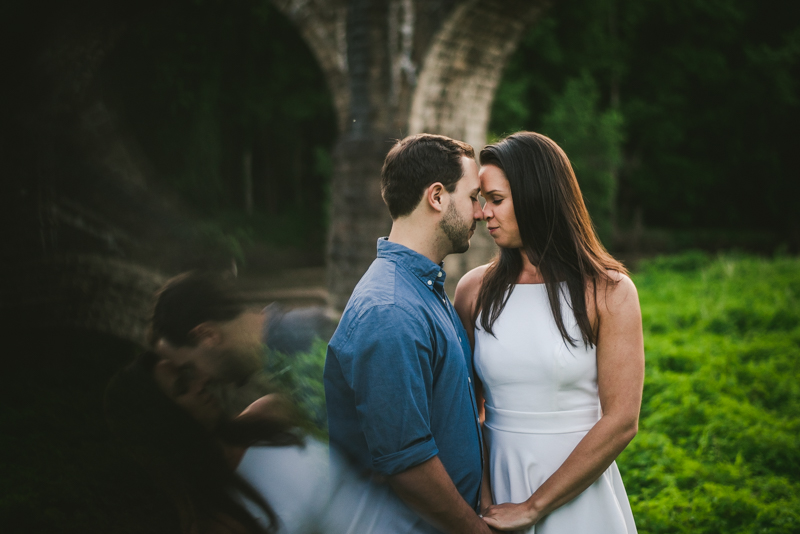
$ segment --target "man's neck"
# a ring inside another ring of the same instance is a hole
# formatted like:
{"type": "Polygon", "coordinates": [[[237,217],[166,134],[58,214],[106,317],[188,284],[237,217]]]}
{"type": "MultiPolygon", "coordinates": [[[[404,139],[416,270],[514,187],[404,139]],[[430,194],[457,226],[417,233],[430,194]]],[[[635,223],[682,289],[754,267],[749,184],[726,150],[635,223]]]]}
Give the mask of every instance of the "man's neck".
{"type": "Polygon", "coordinates": [[[442,236],[437,235],[435,231],[435,226],[430,224],[426,225],[418,224],[414,221],[408,218],[401,218],[394,221],[388,239],[391,242],[397,243],[406,247],[426,257],[437,264],[441,263],[448,253],[444,251],[444,247],[442,241],[442,236]]]}

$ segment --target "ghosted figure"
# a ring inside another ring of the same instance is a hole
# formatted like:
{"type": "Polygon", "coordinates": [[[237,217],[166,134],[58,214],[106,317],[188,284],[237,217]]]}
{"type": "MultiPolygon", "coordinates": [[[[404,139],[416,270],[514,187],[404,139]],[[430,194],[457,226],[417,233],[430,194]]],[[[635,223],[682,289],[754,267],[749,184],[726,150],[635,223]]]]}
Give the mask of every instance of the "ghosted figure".
{"type": "MultiPolygon", "coordinates": [[[[222,441],[212,437],[212,431],[224,435],[226,431],[222,422],[221,411],[214,400],[202,401],[205,393],[196,376],[187,377],[164,365],[156,354],[147,351],[114,377],[107,388],[105,401],[106,417],[112,432],[121,444],[149,473],[175,504],[179,512],[182,531],[200,533],[277,532],[277,518],[265,498],[233,470],[222,441]],[[261,522],[257,521],[244,505],[242,497],[260,510],[261,522]]],[[[239,434],[239,442],[286,442],[288,424],[262,419],[247,427],[247,422],[231,436],[239,434]]]]}
{"type": "Polygon", "coordinates": [[[154,307],[149,342],[155,352],[172,363],[183,373],[201,373],[210,379],[210,387],[222,402],[224,411],[230,416],[235,416],[265,392],[265,347],[289,355],[309,351],[316,339],[329,339],[335,327],[335,321],[320,306],[287,310],[276,302],[263,309],[252,305],[245,294],[239,291],[234,279],[221,274],[209,272],[188,272],[171,279],[159,290],[154,307]]]}
{"type": "Polygon", "coordinates": [[[241,384],[261,367],[262,342],[261,338],[265,316],[263,310],[249,307],[242,295],[237,292],[233,281],[215,273],[189,272],[169,280],[158,293],[154,308],[149,341],[156,352],[179,367],[191,367],[199,370],[219,381],[241,384]]]}
{"type": "MultiPolygon", "coordinates": [[[[328,339],[336,323],[322,308],[303,308],[287,310],[275,303],[262,310],[251,307],[232,279],[216,273],[189,272],[171,279],[157,294],[149,340],[154,350],[139,358],[130,368],[122,371],[109,388],[109,419],[114,428],[126,427],[125,420],[114,422],[115,391],[130,375],[145,383],[140,392],[166,399],[193,422],[192,439],[202,441],[224,457],[230,478],[237,484],[226,483],[227,491],[247,488],[238,501],[263,531],[278,528],[280,533],[406,533],[418,518],[398,501],[388,487],[359,477],[337,453],[311,437],[297,438],[300,430],[288,430],[306,423],[298,409],[281,394],[263,395],[274,387],[264,369],[264,346],[289,356],[309,350],[316,338],[328,339]],[[260,499],[253,499],[251,489],[260,499]]],[[[206,459],[191,457],[185,460],[185,471],[201,477],[206,459]]],[[[161,443],[149,443],[148,456],[166,464],[171,456],[162,454],[161,443]]],[[[217,526],[208,532],[258,532],[241,520],[244,530],[217,526]]],[[[205,506],[184,495],[175,502],[191,501],[194,506],[205,506]]],[[[158,417],[159,413],[138,414],[139,419],[158,417]]],[[[128,409],[135,411],[138,403],[131,401],[128,409]]]]}
{"type": "Polygon", "coordinates": [[[320,306],[297,308],[288,310],[276,302],[264,309],[267,315],[263,339],[264,343],[272,350],[278,351],[289,355],[300,352],[309,352],[315,340],[329,341],[335,330],[338,321],[330,315],[324,307],[320,306]]]}
{"type": "Polygon", "coordinates": [[[293,428],[292,411],[281,398],[273,394],[259,399],[234,419],[227,419],[215,396],[206,389],[208,377],[199,373],[184,373],[168,360],[160,359],[154,352],[145,352],[114,377],[107,388],[105,403],[108,423],[117,439],[153,477],[171,498],[179,511],[182,531],[187,534],[267,533],[296,534],[312,532],[339,533],[407,533],[417,517],[400,507],[388,488],[357,477],[336,454],[330,454],[326,446],[318,441],[300,436],[293,428]]]}
{"type": "Polygon", "coordinates": [[[153,312],[149,341],[156,352],[180,366],[188,364],[202,370],[216,380],[241,383],[260,368],[263,345],[286,354],[309,351],[316,339],[329,340],[335,329],[337,321],[321,306],[288,309],[275,302],[263,309],[250,305],[245,294],[237,289],[234,279],[212,272],[186,272],[170,280],[159,290],[153,312]]]}

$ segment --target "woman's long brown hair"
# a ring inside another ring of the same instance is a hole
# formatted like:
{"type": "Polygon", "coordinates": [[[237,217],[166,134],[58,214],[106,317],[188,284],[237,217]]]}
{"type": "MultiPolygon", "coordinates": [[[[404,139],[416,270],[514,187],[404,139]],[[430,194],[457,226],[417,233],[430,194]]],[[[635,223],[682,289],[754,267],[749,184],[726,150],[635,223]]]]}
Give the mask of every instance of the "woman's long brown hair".
{"type": "Polygon", "coordinates": [[[495,165],[503,171],[509,182],[514,209],[523,245],[521,249],[503,249],[485,272],[476,305],[475,320],[480,313],[480,327],[492,335],[492,328],[506,304],[523,269],[522,253],[538,268],[544,281],[552,313],[562,338],[574,347],[577,341],[567,331],[562,316],[560,295],[562,291],[561,282],[566,283],[572,310],[580,328],[584,345],[596,346],[598,333],[589,318],[586,303],[587,284],[593,288],[595,306],[598,283],[614,284],[615,280],[608,275],[609,270],[627,274],[625,267],[607,252],[597,237],[570,162],[563,150],[548,137],[534,132],[518,132],[495,144],[485,147],[480,154],[481,165],[495,165]]]}
{"type": "MultiPolygon", "coordinates": [[[[159,357],[150,351],[140,355],[127,367],[117,373],[106,387],[105,402],[106,418],[112,433],[120,444],[150,475],[175,504],[181,521],[181,531],[185,534],[271,534],[278,531],[278,518],[262,495],[228,465],[221,446],[211,434],[162,392],[153,378],[153,371],[159,357]],[[265,518],[266,526],[262,526],[237,495],[253,504],[265,518]]],[[[257,440],[267,444],[285,444],[286,425],[265,425],[260,428],[251,427],[234,435],[236,441],[251,444],[257,440]]]]}

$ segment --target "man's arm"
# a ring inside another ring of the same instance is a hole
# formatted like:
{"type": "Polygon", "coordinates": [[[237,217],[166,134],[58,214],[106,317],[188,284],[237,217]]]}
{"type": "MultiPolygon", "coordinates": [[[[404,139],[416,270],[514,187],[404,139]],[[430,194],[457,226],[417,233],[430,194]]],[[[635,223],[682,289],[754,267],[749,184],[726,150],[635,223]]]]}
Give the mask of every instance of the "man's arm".
{"type": "Polygon", "coordinates": [[[442,531],[455,534],[468,533],[490,534],[491,530],[462,497],[459,493],[438,457],[437,456],[393,476],[387,477],[389,483],[400,498],[426,520],[442,531]]]}

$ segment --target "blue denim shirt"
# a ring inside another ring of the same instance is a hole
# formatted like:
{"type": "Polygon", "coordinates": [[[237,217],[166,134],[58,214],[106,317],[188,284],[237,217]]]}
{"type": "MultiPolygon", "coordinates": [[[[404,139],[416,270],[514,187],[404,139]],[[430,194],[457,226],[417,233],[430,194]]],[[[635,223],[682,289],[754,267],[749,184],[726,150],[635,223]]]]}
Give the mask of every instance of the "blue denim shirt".
{"type": "Polygon", "coordinates": [[[466,333],[444,289],[445,274],[440,265],[403,246],[380,238],[377,258],[355,288],[328,348],[324,373],[324,381],[331,443],[351,458],[358,468],[392,476],[437,455],[464,499],[474,508],[478,506],[482,469],[482,442],[473,386],[472,354],[466,333]]]}

